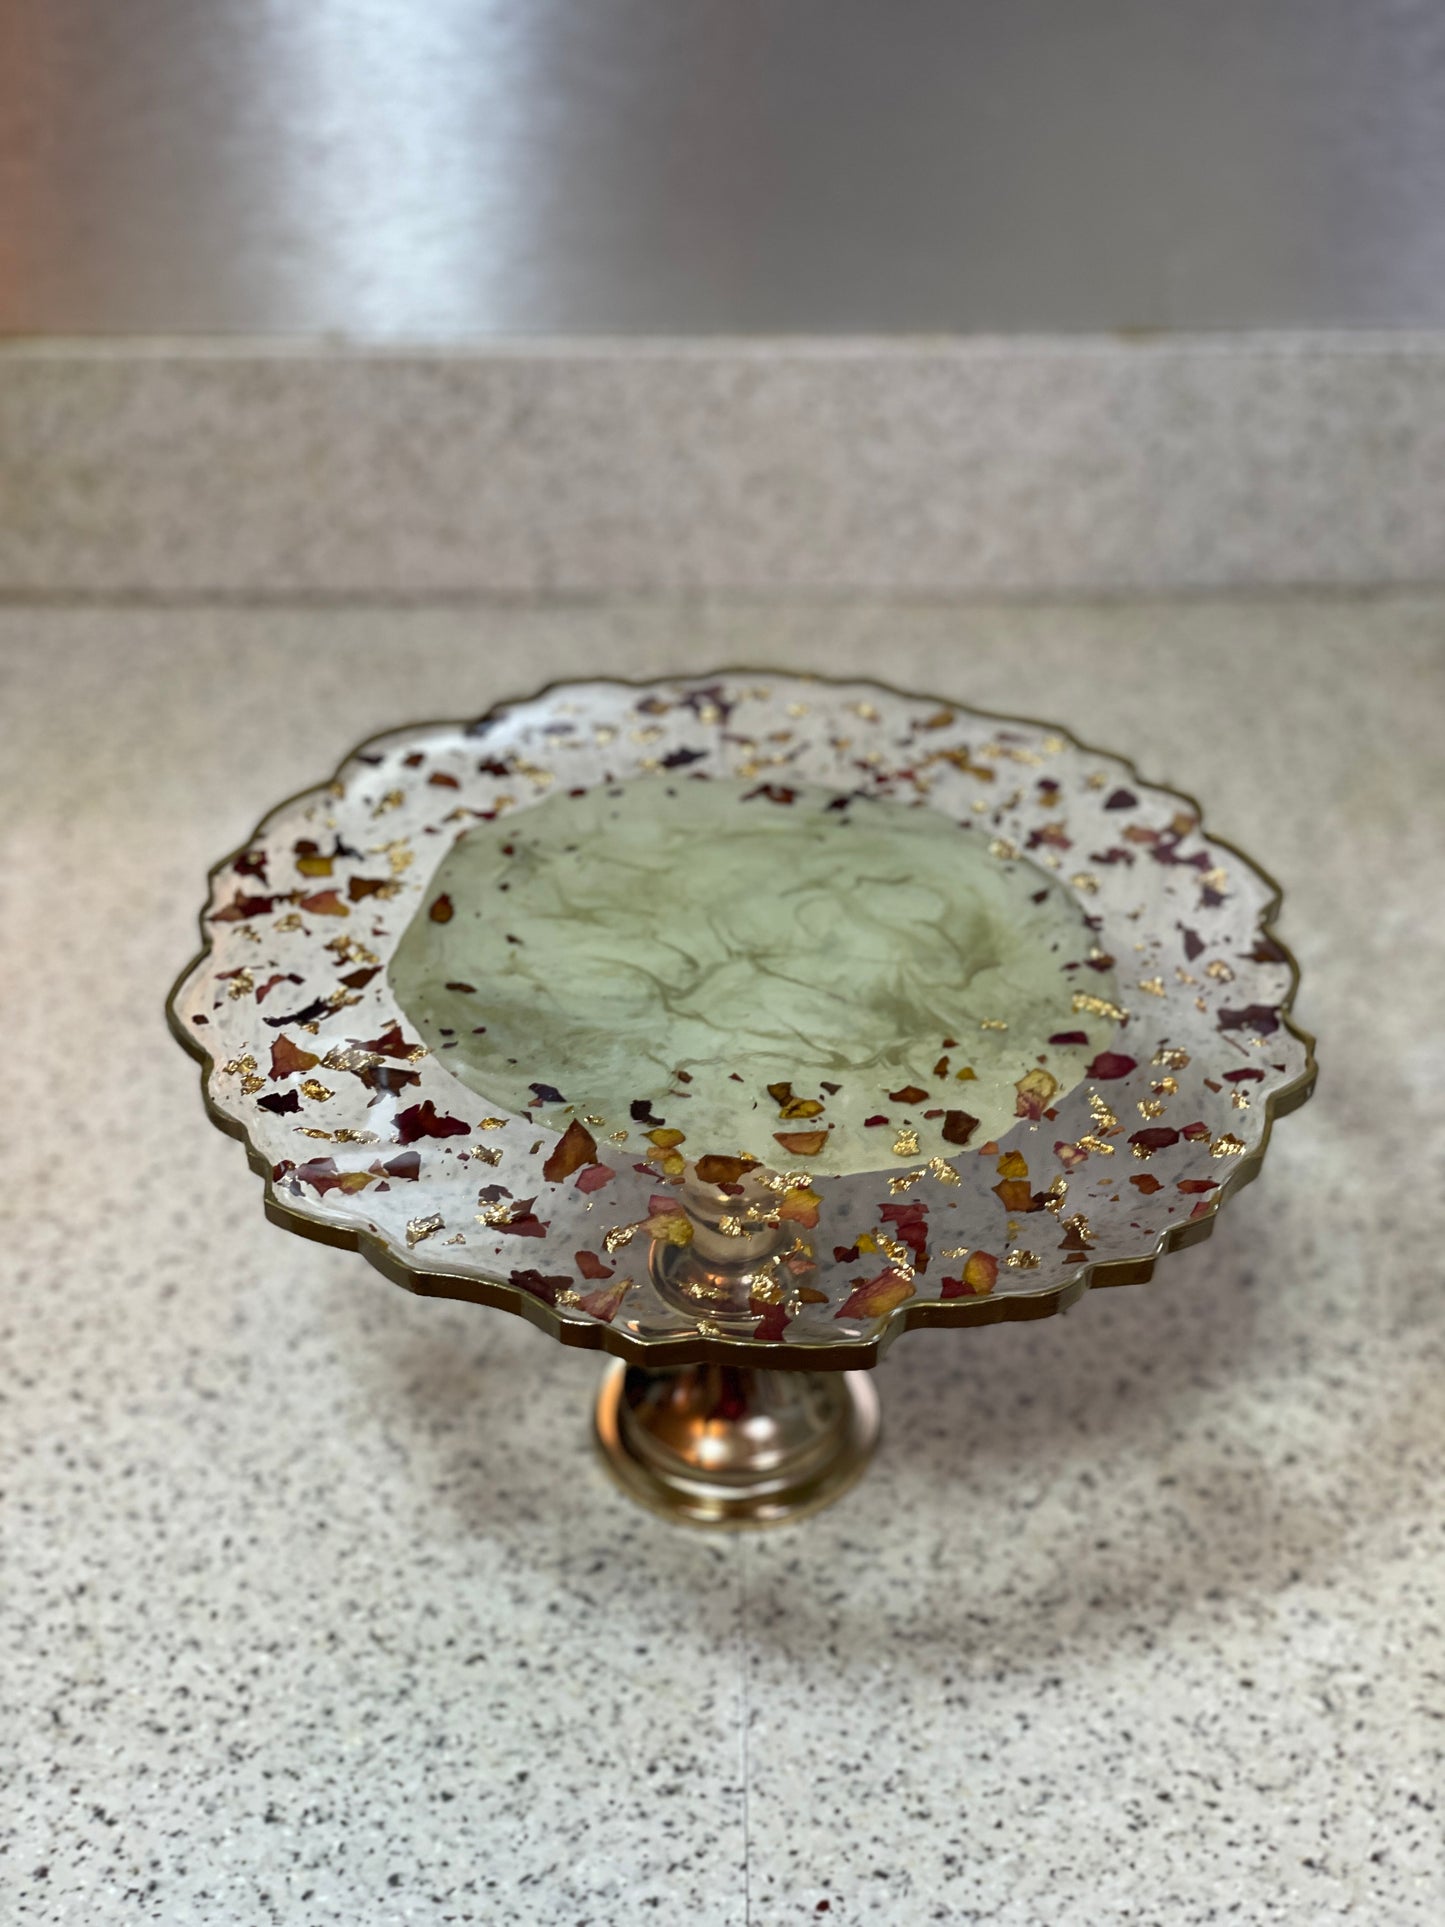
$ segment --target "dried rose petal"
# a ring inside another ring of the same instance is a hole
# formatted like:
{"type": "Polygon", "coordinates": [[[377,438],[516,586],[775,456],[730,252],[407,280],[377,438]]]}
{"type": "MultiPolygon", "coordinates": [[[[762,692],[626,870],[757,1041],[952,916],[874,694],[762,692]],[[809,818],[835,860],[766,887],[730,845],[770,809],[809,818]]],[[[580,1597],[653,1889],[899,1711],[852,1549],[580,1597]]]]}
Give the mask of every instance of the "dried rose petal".
{"type": "Polygon", "coordinates": [[[1087,1075],[1099,1081],[1111,1081],[1126,1077],[1137,1068],[1137,1060],[1125,1054],[1105,1051],[1097,1056],[1088,1068],[1087,1075]]]}
{"type": "Polygon", "coordinates": [[[584,1166],[597,1162],[597,1146],[592,1134],[576,1119],[572,1119],[543,1166],[543,1176],[549,1183],[560,1183],[584,1166]]]}

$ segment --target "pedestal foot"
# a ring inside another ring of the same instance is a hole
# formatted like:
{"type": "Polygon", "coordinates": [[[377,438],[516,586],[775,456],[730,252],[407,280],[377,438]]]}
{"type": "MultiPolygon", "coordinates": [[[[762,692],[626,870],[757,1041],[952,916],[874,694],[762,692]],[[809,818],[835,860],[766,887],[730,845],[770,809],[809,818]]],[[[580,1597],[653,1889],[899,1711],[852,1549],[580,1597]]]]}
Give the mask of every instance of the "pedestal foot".
{"type": "Polygon", "coordinates": [[[617,1362],[608,1370],[596,1406],[596,1437],[606,1466],[625,1491],[654,1511],[695,1524],[729,1528],[760,1526],[792,1520],[833,1502],[859,1478],[878,1439],[879,1407],[871,1373],[748,1370],[715,1363],[654,1371],[617,1362]]]}

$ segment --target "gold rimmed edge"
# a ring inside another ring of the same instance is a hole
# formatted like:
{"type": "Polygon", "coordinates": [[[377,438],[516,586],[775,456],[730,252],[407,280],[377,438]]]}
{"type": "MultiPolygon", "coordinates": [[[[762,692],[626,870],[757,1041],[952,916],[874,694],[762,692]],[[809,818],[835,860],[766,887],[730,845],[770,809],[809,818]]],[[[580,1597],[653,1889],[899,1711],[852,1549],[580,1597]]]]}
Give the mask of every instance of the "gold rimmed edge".
{"type": "MultiPolygon", "coordinates": [[[[1170,1226],[1147,1255],[1082,1263],[1065,1281],[1043,1292],[901,1304],[871,1339],[819,1342],[739,1339],[688,1334],[644,1340],[605,1323],[570,1321],[542,1300],[507,1282],[426,1269],[401,1259],[378,1232],[330,1224],[284,1203],[275,1190],[270,1163],[242,1124],[212,1102],[208,1079],[214,1058],[176,1013],[177,998],[214,948],[206,923],[212,891],[197,916],[202,946],[177,976],[166,998],[167,1025],[178,1042],[200,1065],[202,1104],[213,1126],[243,1144],[251,1169],[264,1180],[264,1216],[282,1229],[329,1246],[356,1251],[392,1282],[418,1295],[487,1305],[524,1318],[566,1346],[611,1354],[630,1363],[658,1368],[716,1361],[759,1369],[848,1370],[873,1368],[897,1337],[913,1329],[958,1329],[1045,1318],[1066,1310],[1092,1288],[1146,1283],[1162,1257],[1208,1238],[1223,1204],[1259,1176],[1277,1119],[1299,1109],[1313,1093],[1318,1073],[1314,1040],[1290,1015],[1301,978],[1298,961],[1273,928],[1283,901],[1283,889],[1268,871],[1228,839],[1208,833],[1208,841],[1246,866],[1271,893],[1255,928],[1277,947],[1289,972],[1288,988],[1278,1007],[1285,1028],[1305,1050],[1305,1064],[1298,1076],[1266,1097],[1261,1141],[1211,1197],[1207,1214],[1170,1226]]],[[[1143,789],[1175,799],[1191,809],[1204,835],[1204,807],[1189,793],[1145,778],[1129,756],[1086,743],[1061,724],[976,707],[956,699],[902,689],[878,678],[740,665],[690,674],[556,678],[529,695],[501,699],[475,717],[417,721],[368,735],[347,752],[327,781],[298,790],[269,808],[249,837],[208,869],[208,887],[258,840],[271,819],[338,782],[342,771],[374,743],[431,731],[473,729],[517,708],[540,703],[564,688],[609,686],[640,691],[671,683],[686,686],[748,677],[877,690],[906,701],[931,702],[995,724],[1017,725],[1058,735],[1079,751],[1122,767],[1143,789]]]]}

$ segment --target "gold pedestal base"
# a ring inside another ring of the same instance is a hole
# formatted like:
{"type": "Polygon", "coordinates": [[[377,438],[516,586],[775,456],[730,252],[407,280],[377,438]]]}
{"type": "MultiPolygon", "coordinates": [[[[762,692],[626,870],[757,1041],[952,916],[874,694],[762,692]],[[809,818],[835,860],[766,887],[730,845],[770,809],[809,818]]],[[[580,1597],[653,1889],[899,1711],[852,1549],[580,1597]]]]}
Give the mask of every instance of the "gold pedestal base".
{"type": "Polygon", "coordinates": [[[734,1529],[784,1523],[819,1509],[842,1495],[862,1475],[879,1434],[879,1404],[871,1373],[750,1370],[713,1364],[654,1371],[618,1362],[607,1371],[596,1406],[596,1436],[604,1462],[623,1490],[652,1510],[692,1524],[734,1529]]]}

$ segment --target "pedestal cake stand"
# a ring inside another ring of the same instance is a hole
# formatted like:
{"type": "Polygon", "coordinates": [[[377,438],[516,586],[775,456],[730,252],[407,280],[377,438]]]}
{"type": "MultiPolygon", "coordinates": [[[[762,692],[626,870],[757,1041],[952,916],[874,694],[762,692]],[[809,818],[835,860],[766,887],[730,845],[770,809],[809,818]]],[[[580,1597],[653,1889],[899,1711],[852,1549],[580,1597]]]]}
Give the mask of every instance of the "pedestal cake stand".
{"type": "Polygon", "coordinates": [[[410,1290],[516,1311],[565,1343],[614,1354],[595,1415],[604,1460],[632,1495],[678,1518],[723,1525],[773,1523],[828,1502],[859,1476],[879,1431],[870,1369],[899,1332],[1048,1316],[1096,1285],[1144,1281],[1161,1253],[1206,1236],[1223,1201],[1258,1173],[1275,1117],[1303,1103],[1315,1079],[1311,1040],[1288,1019],[1298,969],[1269,927],[1280,893],[1255,864],[1201,828],[1199,806],[1057,728],[863,682],[726,671],[695,679],[564,683],[469,722],[416,725],[372,739],[330,781],[279,805],[212,875],[202,954],[183,972],[167,1007],[175,1034],[201,1061],[209,1116],[245,1144],[274,1223],[363,1255],[410,1290]]]}

